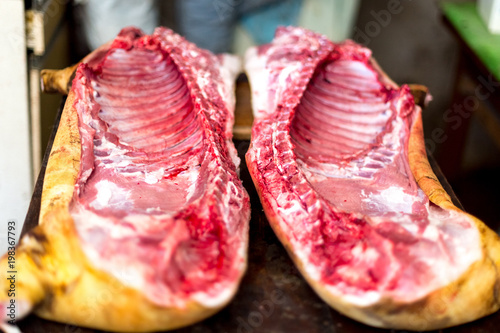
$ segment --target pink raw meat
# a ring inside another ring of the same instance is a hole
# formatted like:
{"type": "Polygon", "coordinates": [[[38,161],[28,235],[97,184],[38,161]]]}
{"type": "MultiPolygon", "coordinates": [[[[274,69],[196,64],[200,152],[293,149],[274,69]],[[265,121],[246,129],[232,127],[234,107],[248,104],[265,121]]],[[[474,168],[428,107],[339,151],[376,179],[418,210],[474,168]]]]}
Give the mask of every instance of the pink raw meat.
{"type": "Polygon", "coordinates": [[[127,285],[142,290],[149,299],[158,305],[182,307],[191,299],[206,305],[224,303],[233,295],[245,265],[249,212],[249,199],[237,175],[239,159],[231,141],[234,105],[233,80],[238,71],[238,60],[227,56],[216,57],[206,51],[197,48],[169,30],[160,27],[150,37],[135,29],[124,29],[105,52],[101,52],[87,64],[80,65],[73,83],[80,126],[82,153],[80,172],[70,209],[85,252],[95,266],[114,275],[127,285]]]}
{"type": "Polygon", "coordinates": [[[273,43],[248,50],[245,67],[250,79],[255,119],[247,162],[269,222],[303,274],[323,299],[343,313],[374,326],[411,329],[427,329],[443,327],[471,320],[483,315],[485,311],[473,314],[457,300],[459,310],[451,310],[452,296],[442,302],[447,308],[438,313],[423,313],[430,296],[465,277],[474,263],[487,259],[482,247],[481,223],[457,209],[445,209],[431,202],[413,177],[408,158],[409,133],[420,118],[421,109],[415,104],[407,86],[398,87],[376,65],[369,50],[350,41],[335,45],[325,37],[300,28],[279,28],[273,43]]]}

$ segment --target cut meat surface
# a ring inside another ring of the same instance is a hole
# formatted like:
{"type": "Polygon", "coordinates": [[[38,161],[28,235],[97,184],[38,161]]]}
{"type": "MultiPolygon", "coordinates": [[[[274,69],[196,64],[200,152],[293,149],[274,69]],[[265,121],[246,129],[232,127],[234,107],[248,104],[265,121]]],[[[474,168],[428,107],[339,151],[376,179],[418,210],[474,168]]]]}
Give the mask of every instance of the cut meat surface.
{"type": "Polygon", "coordinates": [[[232,146],[230,128],[226,123],[232,123],[232,108],[219,93],[217,84],[223,85],[223,79],[210,62],[218,61],[205,52],[186,45],[175,45],[173,35],[164,30],[159,30],[152,36],[144,36],[130,29],[121,33],[100,62],[93,66],[81,65],[78,70],[73,85],[77,95],[75,106],[78,112],[82,142],[82,163],[74,197],[70,210],[86,253],[96,266],[109,272],[131,286],[143,291],[156,304],[182,307],[191,297],[202,303],[225,301],[233,292],[245,261],[247,223],[249,212],[249,202],[235,171],[239,161],[230,159],[232,146]],[[198,54],[199,64],[194,63],[195,55],[185,56],[190,49],[198,54]],[[209,75],[212,81],[205,81],[209,75]]]}
{"type": "Polygon", "coordinates": [[[89,179],[83,179],[85,183],[78,201],[85,202],[92,211],[108,216],[127,215],[131,213],[146,214],[165,214],[172,213],[203,193],[203,186],[197,186],[199,164],[201,160],[203,133],[199,119],[193,109],[193,103],[185,81],[171,59],[155,52],[117,49],[108,56],[102,65],[100,75],[92,75],[91,71],[87,70],[95,103],[95,111],[84,109],[92,119],[94,134],[93,142],[94,168],[89,179]],[[150,63],[134,62],[134,59],[149,59],[150,63]],[[143,84],[154,80],[159,82],[152,87],[143,84]]]}
{"type": "MultiPolygon", "coordinates": [[[[430,201],[413,176],[409,158],[410,138],[420,120],[420,108],[415,106],[408,87],[399,87],[381,72],[367,49],[349,41],[335,45],[324,37],[299,28],[280,28],[272,44],[249,50],[246,59],[246,69],[251,82],[255,120],[252,133],[252,144],[247,156],[247,162],[270,223],[308,281],[327,302],[344,313],[373,326],[413,329],[432,329],[474,319],[462,310],[457,316],[452,299],[444,298],[442,312],[422,315],[416,308],[413,314],[405,313],[404,307],[420,302],[424,308],[430,295],[446,288],[467,275],[474,264],[486,260],[483,245],[482,224],[456,208],[448,209],[430,201]],[[385,312],[394,308],[392,314],[383,313],[385,303],[385,312]]],[[[491,233],[497,247],[498,238],[491,233]]],[[[463,307],[461,298],[456,303],[463,307]]]]}
{"type": "Polygon", "coordinates": [[[298,161],[309,182],[318,193],[331,204],[346,212],[357,212],[366,215],[384,215],[399,212],[417,215],[425,214],[426,210],[423,193],[418,192],[416,183],[411,174],[404,150],[410,129],[398,115],[413,112],[413,104],[404,102],[411,99],[408,88],[386,87],[379,81],[376,73],[368,62],[348,58],[352,55],[341,53],[344,46],[339,48],[338,59],[328,60],[319,66],[296,109],[290,132],[291,138],[298,161]]]}
{"type": "MultiPolygon", "coordinates": [[[[90,53],[78,67],[64,107],[45,172],[40,211],[40,224],[24,236],[16,250],[16,265],[22,278],[16,286],[17,320],[33,310],[38,316],[67,324],[118,332],[157,332],[189,325],[208,317],[226,305],[235,294],[246,268],[250,207],[249,198],[238,177],[239,159],[232,141],[232,128],[234,120],[234,81],[240,70],[240,60],[230,55],[214,55],[198,48],[170,30],[160,27],[150,36],[134,28],[125,28],[115,40],[90,53]]],[[[0,281],[3,322],[8,321],[9,283],[0,281]]],[[[2,263],[7,266],[8,257],[4,255],[2,263]]]]}

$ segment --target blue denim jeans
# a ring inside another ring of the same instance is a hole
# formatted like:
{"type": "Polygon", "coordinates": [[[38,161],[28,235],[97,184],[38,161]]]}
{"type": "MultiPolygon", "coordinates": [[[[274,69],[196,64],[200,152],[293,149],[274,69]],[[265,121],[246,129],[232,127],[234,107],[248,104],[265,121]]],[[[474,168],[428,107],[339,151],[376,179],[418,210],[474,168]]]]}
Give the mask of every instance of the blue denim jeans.
{"type": "Polygon", "coordinates": [[[278,0],[182,0],[176,2],[177,12],[176,18],[178,32],[200,47],[208,49],[215,53],[230,52],[233,40],[235,26],[239,19],[243,16],[262,9],[263,7],[290,1],[278,0]]]}

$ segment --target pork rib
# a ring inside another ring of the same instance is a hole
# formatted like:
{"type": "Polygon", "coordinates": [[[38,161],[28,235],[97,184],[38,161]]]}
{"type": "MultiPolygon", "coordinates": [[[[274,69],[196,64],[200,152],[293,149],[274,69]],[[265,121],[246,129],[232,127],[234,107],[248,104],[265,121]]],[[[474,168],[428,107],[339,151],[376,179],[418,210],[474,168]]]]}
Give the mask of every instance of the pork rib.
{"type": "Polygon", "coordinates": [[[113,41],[92,54],[78,68],[66,103],[47,167],[41,205],[40,226],[26,236],[19,247],[17,260],[24,285],[18,286],[18,304],[23,304],[23,315],[34,306],[38,316],[67,323],[115,331],[157,331],[187,325],[211,315],[227,304],[235,293],[246,266],[247,237],[250,209],[248,196],[238,177],[239,158],[231,141],[234,105],[234,80],[239,71],[239,60],[229,55],[215,56],[196,47],[168,29],[159,28],[149,36],[134,28],[126,28],[113,41]]]}
{"type": "Polygon", "coordinates": [[[423,143],[421,111],[415,104],[407,86],[399,87],[382,72],[372,58],[369,50],[350,41],[335,45],[323,36],[300,28],[279,28],[273,43],[248,50],[245,67],[250,79],[255,120],[252,132],[252,144],[245,158],[270,224],[304,276],[319,295],[330,305],[346,315],[373,326],[402,329],[425,330],[447,327],[476,319],[498,309],[500,246],[498,236],[478,220],[455,207],[436,179],[429,166],[423,143]]]}

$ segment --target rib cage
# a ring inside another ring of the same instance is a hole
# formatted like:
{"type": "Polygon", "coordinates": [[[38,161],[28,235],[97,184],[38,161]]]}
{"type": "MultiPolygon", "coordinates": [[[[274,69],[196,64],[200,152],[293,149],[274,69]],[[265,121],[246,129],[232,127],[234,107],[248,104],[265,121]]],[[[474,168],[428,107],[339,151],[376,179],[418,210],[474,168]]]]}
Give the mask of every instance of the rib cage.
{"type": "Polygon", "coordinates": [[[108,124],[110,133],[117,135],[120,141],[135,148],[147,152],[160,152],[172,154],[193,149],[200,145],[203,137],[198,118],[193,110],[193,105],[188,88],[177,67],[170,58],[156,52],[139,50],[126,51],[119,49],[108,56],[110,66],[103,66],[101,74],[97,76],[93,84],[96,94],[96,101],[102,106],[98,116],[108,124]],[[132,61],[143,58],[144,62],[132,61]]]}
{"type": "Polygon", "coordinates": [[[304,159],[315,159],[319,161],[333,161],[347,159],[362,155],[380,139],[380,134],[394,113],[390,108],[390,103],[386,101],[388,94],[377,80],[376,73],[361,62],[346,61],[329,61],[319,66],[314,76],[311,80],[296,110],[291,129],[291,135],[297,157],[304,159]]]}
{"type": "Polygon", "coordinates": [[[234,147],[230,140],[234,106],[232,96],[233,78],[238,62],[230,56],[217,57],[196,47],[167,29],[158,29],[150,37],[132,29],[124,29],[100,60],[91,65],[81,64],[77,71],[74,85],[78,94],[75,107],[78,111],[82,144],[82,162],[70,210],[85,252],[97,267],[119,277],[133,269],[133,286],[140,289],[154,304],[183,307],[190,300],[201,302],[226,302],[234,292],[245,264],[246,238],[249,204],[248,197],[235,173],[240,160],[233,158],[234,147]]]}

